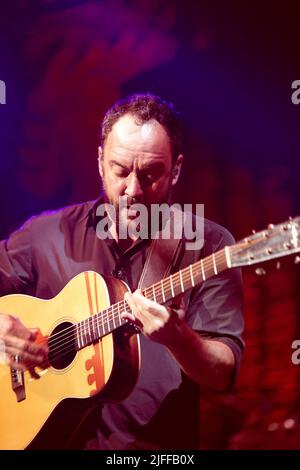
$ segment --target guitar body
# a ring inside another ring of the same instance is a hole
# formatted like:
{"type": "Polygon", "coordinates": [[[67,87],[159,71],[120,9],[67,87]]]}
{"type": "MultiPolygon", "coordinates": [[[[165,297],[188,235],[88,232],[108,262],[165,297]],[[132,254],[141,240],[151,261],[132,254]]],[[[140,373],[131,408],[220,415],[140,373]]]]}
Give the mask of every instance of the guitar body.
{"type": "MultiPolygon", "coordinates": [[[[124,294],[128,288],[122,281],[113,278],[103,277],[91,270],[80,274],[70,281],[56,297],[50,300],[43,300],[23,295],[10,295],[0,298],[0,312],[17,316],[29,328],[40,328],[41,337],[47,337],[50,345],[49,362],[42,369],[35,368],[40,377],[34,379],[29,372],[22,373],[0,364],[0,449],[43,449],[82,448],[83,439],[98,421],[102,402],[119,402],[126,398],[136,384],[140,367],[140,350],[139,337],[121,314],[125,312],[128,306],[123,300],[124,294]]],[[[143,290],[145,297],[162,304],[229,268],[246,266],[300,252],[300,216],[247,237],[234,245],[225,247],[143,290]]]]}
{"type": "MultiPolygon", "coordinates": [[[[74,448],[77,444],[77,431],[84,427],[85,422],[92,427],[92,421],[100,416],[94,413],[102,402],[117,402],[125,399],[134,386],[138,377],[140,362],[139,337],[125,325],[100,339],[100,340],[77,351],[72,348],[67,349],[67,353],[58,361],[53,360],[45,369],[35,368],[40,378],[33,378],[28,371],[22,374],[23,387],[19,390],[12,390],[12,369],[5,365],[0,365],[0,449],[48,448],[74,448]]],[[[114,278],[105,278],[90,270],[74,277],[57,296],[50,300],[43,300],[24,295],[13,294],[0,298],[0,312],[17,316],[29,328],[39,327],[42,336],[48,337],[103,310],[113,303],[122,299],[127,288],[126,284],[114,278]]]]}

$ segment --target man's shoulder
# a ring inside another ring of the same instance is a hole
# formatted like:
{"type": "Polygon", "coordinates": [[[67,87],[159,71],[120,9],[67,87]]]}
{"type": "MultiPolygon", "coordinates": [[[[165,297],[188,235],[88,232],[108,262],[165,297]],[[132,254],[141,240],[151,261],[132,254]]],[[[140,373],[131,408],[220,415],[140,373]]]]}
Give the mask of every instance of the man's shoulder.
{"type": "Polygon", "coordinates": [[[72,225],[87,219],[92,209],[96,202],[95,200],[73,204],[53,210],[47,210],[40,213],[41,214],[33,215],[25,224],[33,230],[41,230],[42,228],[46,228],[50,229],[62,223],[67,223],[68,225],[72,225]]]}
{"type": "Polygon", "coordinates": [[[224,226],[217,223],[209,219],[205,218],[204,219],[205,240],[210,240],[215,243],[219,243],[223,242],[226,244],[232,244],[236,241],[235,240],[231,232],[226,228],[224,226]]]}
{"type": "Polygon", "coordinates": [[[210,219],[193,214],[193,221],[194,229],[197,234],[198,238],[203,240],[202,251],[203,249],[202,255],[206,255],[216,251],[223,248],[223,247],[232,245],[235,243],[235,239],[230,231],[222,225],[210,219]]]}

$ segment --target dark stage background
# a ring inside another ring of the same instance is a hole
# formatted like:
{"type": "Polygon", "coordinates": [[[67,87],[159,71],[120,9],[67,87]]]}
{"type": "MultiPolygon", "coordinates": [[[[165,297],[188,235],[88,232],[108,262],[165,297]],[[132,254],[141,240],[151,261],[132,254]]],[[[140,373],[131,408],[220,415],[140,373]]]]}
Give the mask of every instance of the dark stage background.
{"type": "MultiPolygon", "coordinates": [[[[183,175],[177,190],[177,198],[183,202],[205,203],[205,215],[229,228],[236,238],[244,237],[254,229],[263,229],[269,222],[277,223],[300,213],[298,190],[300,141],[299,132],[300,105],[292,104],[292,81],[300,79],[299,2],[271,2],[151,1],[7,0],[0,3],[0,79],[6,83],[6,104],[0,106],[0,233],[1,239],[33,213],[97,197],[100,187],[96,160],[100,120],[108,106],[129,92],[152,91],[176,103],[184,116],[186,157],[183,175]]],[[[245,357],[235,392],[226,395],[210,394],[200,404],[202,427],[199,443],[200,448],[260,449],[277,448],[300,448],[300,367],[291,363],[292,342],[300,337],[299,270],[291,258],[283,262],[281,271],[267,265],[267,276],[257,277],[252,269],[244,270],[245,291],[246,345],[245,357]]]]}

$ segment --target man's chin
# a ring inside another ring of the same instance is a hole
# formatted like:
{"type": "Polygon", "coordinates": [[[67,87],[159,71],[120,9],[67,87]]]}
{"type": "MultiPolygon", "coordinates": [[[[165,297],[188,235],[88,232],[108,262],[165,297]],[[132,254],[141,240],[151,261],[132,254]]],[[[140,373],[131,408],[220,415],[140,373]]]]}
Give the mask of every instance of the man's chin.
{"type": "Polygon", "coordinates": [[[148,224],[142,223],[138,216],[133,217],[128,217],[124,220],[120,221],[122,222],[118,224],[118,236],[122,239],[127,238],[133,240],[135,240],[139,238],[146,239],[148,238],[149,228],[148,224]]]}

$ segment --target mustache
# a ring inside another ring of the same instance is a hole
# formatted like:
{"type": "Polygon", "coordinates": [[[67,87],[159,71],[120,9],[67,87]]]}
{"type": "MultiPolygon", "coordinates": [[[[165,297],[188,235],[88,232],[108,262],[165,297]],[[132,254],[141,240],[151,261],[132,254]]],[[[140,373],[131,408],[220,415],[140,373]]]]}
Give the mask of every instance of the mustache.
{"type": "Polygon", "coordinates": [[[128,196],[123,196],[125,197],[120,198],[118,204],[119,207],[121,201],[123,208],[124,206],[128,208],[129,208],[135,204],[141,204],[143,203],[143,199],[141,198],[132,197],[128,196]]]}
{"type": "Polygon", "coordinates": [[[115,200],[107,195],[106,191],[103,191],[104,201],[109,204],[113,205],[115,208],[119,208],[120,206],[128,208],[132,206],[134,204],[143,204],[144,202],[144,198],[140,198],[128,196],[121,196],[116,200],[115,200]]]}

